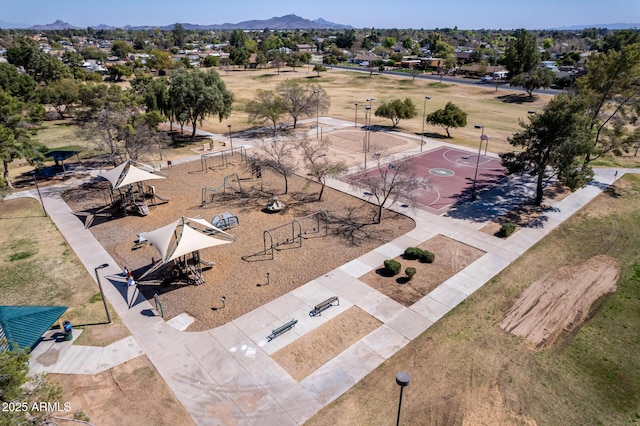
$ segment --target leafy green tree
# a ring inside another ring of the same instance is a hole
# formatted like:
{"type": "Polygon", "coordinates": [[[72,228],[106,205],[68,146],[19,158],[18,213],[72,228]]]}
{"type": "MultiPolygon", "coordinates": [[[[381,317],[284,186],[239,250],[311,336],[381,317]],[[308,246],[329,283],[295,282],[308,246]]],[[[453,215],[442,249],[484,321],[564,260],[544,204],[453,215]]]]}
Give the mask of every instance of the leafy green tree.
{"type": "Polygon", "coordinates": [[[414,42],[412,38],[410,37],[405,37],[407,38],[403,39],[402,44],[403,48],[410,50],[413,48],[414,42]]]}
{"type": "Polygon", "coordinates": [[[301,84],[299,80],[291,79],[283,80],[283,81],[276,86],[276,93],[281,100],[282,106],[286,112],[290,115],[293,120],[293,127],[296,128],[298,119],[304,117],[308,117],[316,114],[328,112],[330,105],[330,100],[327,94],[319,85],[301,84]]]}
{"type": "Polygon", "coordinates": [[[443,127],[446,131],[448,139],[450,136],[449,128],[454,128],[465,127],[467,124],[467,113],[463,111],[456,105],[451,102],[448,102],[443,109],[437,110],[427,115],[426,120],[427,124],[443,127]]]}
{"type": "Polygon", "coordinates": [[[231,52],[229,57],[233,65],[242,66],[246,68],[249,66],[251,54],[247,49],[243,48],[236,48],[231,52]]]}
{"type": "Polygon", "coordinates": [[[518,29],[515,34],[515,38],[509,43],[505,53],[504,64],[508,71],[509,79],[524,73],[530,73],[536,69],[540,63],[540,56],[537,45],[535,35],[524,29],[518,29]]]}
{"type": "Polygon", "coordinates": [[[393,37],[385,37],[382,44],[384,47],[388,49],[392,48],[397,44],[397,40],[393,37]]]}
{"type": "Polygon", "coordinates": [[[70,69],[74,79],[82,79],[85,77],[86,73],[82,65],[84,61],[83,57],[79,54],[75,52],[69,51],[65,51],[61,59],[64,64],[70,69]]]}
{"type": "Polygon", "coordinates": [[[173,61],[169,53],[163,50],[153,49],[150,53],[150,58],[146,61],[149,68],[157,70],[159,75],[164,75],[167,70],[171,69],[173,65],[173,61]]]}
{"type": "Polygon", "coordinates": [[[376,109],[375,114],[376,116],[390,119],[392,122],[392,127],[396,128],[401,119],[410,119],[416,117],[418,114],[417,107],[410,98],[405,98],[405,100],[395,99],[390,102],[384,102],[376,109]]]}
{"type": "Polygon", "coordinates": [[[336,40],[336,46],[342,49],[351,49],[356,40],[355,31],[353,30],[345,30],[345,31],[337,35],[336,40]]]}
{"type": "Polygon", "coordinates": [[[218,56],[208,55],[210,56],[205,57],[203,63],[204,67],[216,67],[220,65],[220,57],[218,56]]]}
{"type": "Polygon", "coordinates": [[[130,67],[124,64],[114,64],[108,67],[109,74],[114,81],[121,81],[123,77],[127,77],[132,75],[133,73],[130,67]]]}
{"type": "Polygon", "coordinates": [[[286,112],[282,98],[280,97],[274,92],[270,90],[266,90],[258,89],[254,98],[247,104],[246,111],[249,115],[249,122],[257,124],[264,124],[265,122],[269,122],[273,125],[274,133],[277,131],[277,126],[279,121],[286,112]]]}
{"type": "Polygon", "coordinates": [[[633,138],[628,137],[631,131],[628,127],[636,122],[640,115],[640,42],[622,47],[619,51],[612,49],[604,53],[593,55],[585,65],[587,73],[577,79],[576,84],[577,93],[587,104],[587,112],[589,119],[589,127],[592,136],[591,147],[584,160],[585,167],[592,161],[607,153],[621,154],[629,149],[633,143],[633,138]]]}
{"type": "Polygon", "coordinates": [[[50,382],[45,374],[38,374],[34,375],[29,373],[29,355],[24,351],[16,350],[12,351],[0,352],[0,403],[11,403],[26,404],[27,410],[5,410],[0,418],[0,426],[35,424],[47,424],[53,421],[49,412],[29,409],[34,405],[43,402],[54,403],[59,402],[62,406],[62,392],[60,387],[50,382]]]}
{"type": "Polygon", "coordinates": [[[300,141],[299,145],[302,151],[304,161],[307,169],[312,176],[320,183],[321,187],[317,200],[321,202],[326,183],[327,178],[331,176],[338,176],[344,174],[348,169],[347,165],[342,161],[336,162],[329,160],[328,155],[329,143],[325,140],[317,140],[311,141],[306,136],[300,141]]]}
{"type": "Polygon", "coordinates": [[[640,43],[640,32],[637,31],[637,29],[628,29],[626,30],[619,30],[610,32],[604,37],[603,44],[603,50],[608,53],[611,50],[620,51],[626,46],[640,43]]]}
{"type": "Polygon", "coordinates": [[[70,69],[65,66],[62,61],[42,51],[34,41],[28,38],[20,37],[13,46],[7,49],[7,58],[10,63],[16,66],[22,66],[28,74],[38,82],[48,82],[63,78],[71,75],[70,69]]]}
{"type": "Polygon", "coordinates": [[[192,133],[191,137],[195,137],[197,123],[202,121],[208,116],[217,115],[220,121],[230,115],[234,98],[233,93],[227,89],[225,84],[218,73],[214,70],[202,71],[198,69],[191,71],[179,69],[172,72],[169,88],[169,93],[172,104],[178,116],[182,115],[186,120],[192,124],[192,133]]]}
{"type": "Polygon", "coordinates": [[[133,47],[124,40],[115,40],[112,45],[111,50],[112,54],[120,58],[126,58],[129,54],[134,52],[133,47]]]}
{"type": "Polygon", "coordinates": [[[75,79],[62,79],[53,82],[47,86],[43,87],[39,92],[41,102],[52,106],[58,114],[61,120],[65,119],[64,113],[69,110],[69,106],[75,103],[79,100],[79,86],[75,79]]]}
{"type": "Polygon", "coordinates": [[[36,82],[31,76],[19,73],[15,66],[5,63],[0,63],[0,88],[11,95],[23,101],[29,101],[34,97],[36,86],[36,82]]]}
{"type": "Polygon", "coordinates": [[[520,74],[512,78],[510,82],[511,86],[516,86],[523,87],[529,96],[529,97],[533,97],[533,91],[542,87],[545,88],[549,88],[554,83],[555,75],[552,70],[542,67],[538,67],[534,71],[520,74]]]}
{"type": "Polygon", "coordinates": [[[186,32],[184,28],[180,23],[176,23],[175,25],[174,23],[174,27],[172,30],[172,36],[174,44],[174,46],[181,48],[184,46],[186,39],[186,32]]]}
{"type": "Polygon", "coordinates": [[[315,64],[313,70],[313,71],[317,73],[317,77],[320,77],[320,72],[326,72],[327,70],[328,69],[320,64],[315,64]]]}
{"type": "Polygon", "coordinates": [[[581,168],[581,159],[589,151],[589,142],[588,117],[585,113],[585,104],[582,100],[565,95],[559,95],[550,101],[544,111],[531,116],[529,124],[521,121],[520,126],[524,129],[509,138],[509,142],[517,151],[500,154],[503,164],[507,169],[509,174],[528,174],[536,179],[536,192],[533,204],[540,205],[543,198],[544,190],[549,183],[555,179],[566,185],[573,190],[585,185],[592,177],[593,173],[590,168],[581,168]]]}
{"type": "Polygon", "coordinates": [[[10,163],[19,158],[26,158],[30,163],[38,158],[42,158],[42,154],[43,146],[31,138],[36,131],[34,122],[28,121],[38,116],[30,113],[23,102],[0,89],[0,159],[3,164],[4,173],[3,175],[5,184],[10,188],[13,188],[9,175],[9,171],[10,163]]]}

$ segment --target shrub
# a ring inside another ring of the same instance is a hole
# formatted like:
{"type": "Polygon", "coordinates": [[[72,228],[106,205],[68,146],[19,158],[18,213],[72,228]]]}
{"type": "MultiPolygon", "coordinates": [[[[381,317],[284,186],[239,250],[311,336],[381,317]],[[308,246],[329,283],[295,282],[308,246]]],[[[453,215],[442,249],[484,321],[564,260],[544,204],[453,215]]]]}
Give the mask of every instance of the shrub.
{"type": "Polygon", "coordinates": [[[401,270],[401,266],[400,262],[398,262],[392,259],[389,259],[384,261],[384,265],[385,269],[390,276],[397,275],[401,270]]]}
{"type": "Polygon", "coordinates": [[[405,274],[410,281],[412,278],[416,273],[416,269],[412,267],[409,267],[405,269],[405,274]]]}
{"type": "Polygon", "coordinates": [[[435,254],[427,250],[423,250],[421,255],[420,257],[420,261],[424,263],[433,263],[433,262],[435,258],[435,254]]]}
{"type": "Polygon", "coordinates": [[[509,237],[516,230],[516,226],[514,223],[506,222],[508,223],[503,223],[500,230],[500,236],[501,236],[505,238],[509,237]]]}
{"type": "Polygon", "coordinates": [[[424,251],[420,249],[415,247],[409,247],[405,249],[404,253],[404,257],[407,259],[414,260],[420,258],[423,252],[424,251]]]}

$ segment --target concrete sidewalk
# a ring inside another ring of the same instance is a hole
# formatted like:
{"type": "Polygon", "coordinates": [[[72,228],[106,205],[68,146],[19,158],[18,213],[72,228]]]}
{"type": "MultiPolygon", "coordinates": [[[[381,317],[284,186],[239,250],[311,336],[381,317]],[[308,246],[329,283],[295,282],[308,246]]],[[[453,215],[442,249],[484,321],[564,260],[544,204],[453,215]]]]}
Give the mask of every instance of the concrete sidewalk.
{"type": "MultiPolygon", "coordinates": [[[[505,241],[478,231],[485,223],[469,219],[440,216],[418,209],[394,208],[416,220],[416,229],[362,256],[223,326],[203,332],[181,332],[162,319],[148,301],[136,297],[120,275],[121,269],[60,198],[61,188],[43,188],[42,193],[46,209],[60,231],[93,277],[96,266],[107,263],[109,267],[98,270],[106,297],[133,335],[99,351],[70,347],[59,359],[64,366],[37,366],[37,356],[31,358],[36,369],[82,374],[93,374],[142,353],[146,354],[197,424],[232,424],[289,425],[301,424],[324,406],[334,400],[496,275],[615,180],[615,170],[597,170],[594,182],[553,205],[542,227],[522,229],[505,241]],[[407,308],[357,279],[377,267],[386,259],[398,256],[409,246],[416,246],[438,234],[443,235],[485,251],[484,255],[412,306],[407,308]],[[357,306],[379,320],[383,324],[298,383],[270,357],[273,353],[330,320],[352,306],[357,306]],[[341,304],[326,311],[319,317],[310,317],[308,313],[318,301],[338,295],[341,304]],[[296,327],[271,342],[266,339],[271,330],[293,318],[298,320],[296,327]]],[[[343,182],[332,180],[329,185],[357,196],[363,195],[343,182]]],[[[14,196],[35,196],[31,191],[14,196]]]]}

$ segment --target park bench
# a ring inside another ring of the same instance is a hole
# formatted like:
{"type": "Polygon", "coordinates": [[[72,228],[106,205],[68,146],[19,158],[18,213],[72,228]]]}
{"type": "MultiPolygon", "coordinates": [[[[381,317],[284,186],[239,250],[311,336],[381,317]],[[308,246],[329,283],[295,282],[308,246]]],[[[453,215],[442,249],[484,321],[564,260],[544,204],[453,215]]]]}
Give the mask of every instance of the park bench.
{"type": "Polygon", "coordinates": [[[267,337],[267,340],[270,341],[287,331],[288,331],[293,328],[298,321],[294,319],[292,319],[292,320],[281,326],[273,330],[272,329],[272,334],[267,337]]]}
{"type": "Polygon", "coordinates": [[[309,312],[309,315],[312,317],[319,316],[325,310],[332,306],[334,302],[337,302],[337,305],[339,305],[339,300],[338,296],[333,296],[323,301],[316,305],[315,305],[314,309],[309,312]]]}

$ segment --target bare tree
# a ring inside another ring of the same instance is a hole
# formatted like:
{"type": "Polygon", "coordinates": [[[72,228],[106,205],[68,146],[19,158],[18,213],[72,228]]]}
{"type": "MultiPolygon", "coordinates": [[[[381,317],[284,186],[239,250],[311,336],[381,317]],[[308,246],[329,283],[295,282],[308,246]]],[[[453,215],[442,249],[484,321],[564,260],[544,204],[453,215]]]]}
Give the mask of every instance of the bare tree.
{"type": "Polygon", "coordinates": [[[268,142],[263,140],[256,143],[260,151],[258,158],[256,161],[260,166],[271,170],[283,177],[285,182],[285,189],[284,194],[288,194],[288,179],[294,172],[297,165],[295,154],[297,147],[292,139],[284,138],[275,138],[268,142]]]}
{"type": "Polygon", "coordinates": [[[383,210],[387,201],[392,201],[386,207],[391,207],[400,199],[409,203],[413,204],[415,200],[415,190],[419,188],[423,183],[416,175],[410,162],[405,160],[393,161],[387,164],[383,163],[382,155],[376,153],[376,167],[369,169],[361,168],[359,176],[354,179],[354,185],[364,187],[372,196],[377,209],[375,218],[374,219],[376,223],[380,223],[382,219],[383,210]]]}
{"type": "Polygon", "coordinates": [[[321,189],[318,196],[318,201],[321,201],[326,184],[327,177],[341,175],[347,171],[347,165],[343,162],[331,162],[327,156],[329,143],[325,140],[316,140],[310,141],[306,136],[299,143],[307,169],[310,173],[321,185],[321,189]]]}
{"type": "Polygon", "coordinates": [[[127,115],[122,111],[116,111],[105,108],[97,113],[92,120],[85,123],[80,129],[80,134],[88,140],[93,141],[99,150],[106,151],[111,162],[116,166],[122,159],[122,149],[124,133],[127,123],[127,115]]]}
{"type": "Polygon", "coordinates": [[[285,111],[290,114],[293,120],[293,128],[295,129],[299,118],[312,116],[320,113],[324,113],[328,111],[330,106],[330,99],[324,90],[318,85],[304,84],[294,79],[288,79],[279,83],[276,89],[285,111]]]}

